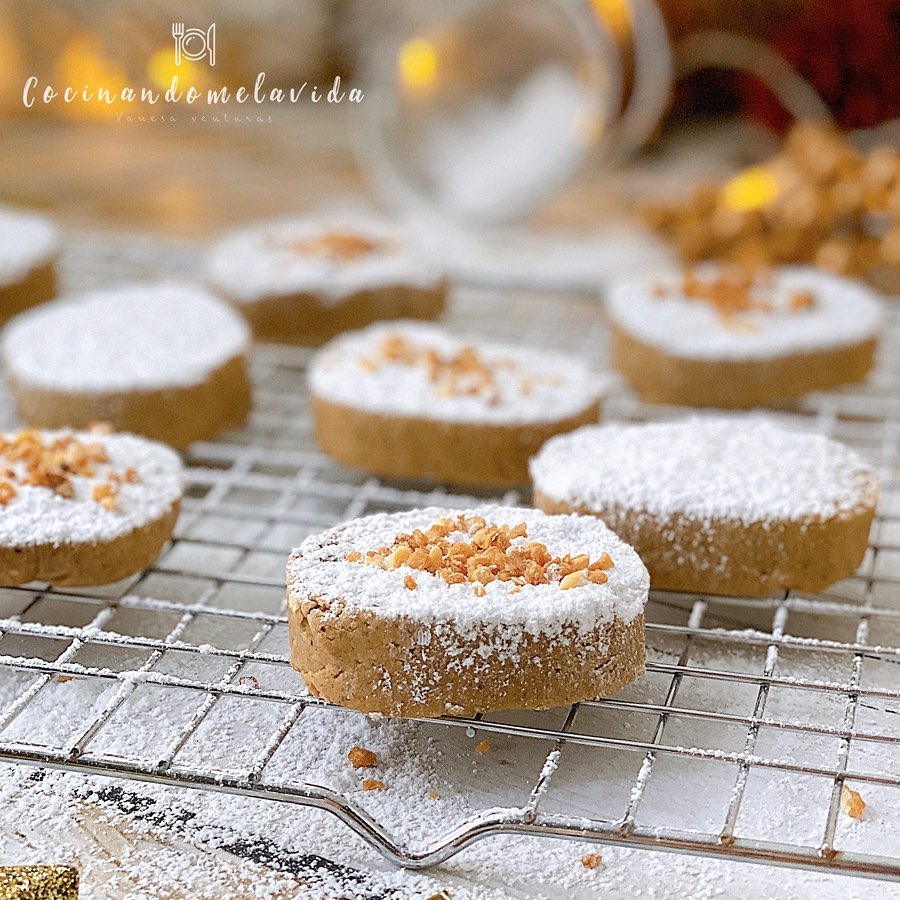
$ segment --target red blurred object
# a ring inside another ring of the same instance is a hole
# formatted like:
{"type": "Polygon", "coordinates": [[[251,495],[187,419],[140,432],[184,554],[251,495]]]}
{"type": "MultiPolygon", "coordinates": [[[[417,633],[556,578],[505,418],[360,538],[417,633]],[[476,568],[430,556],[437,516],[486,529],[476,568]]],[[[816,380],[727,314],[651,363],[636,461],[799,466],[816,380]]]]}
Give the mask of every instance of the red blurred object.
{"type": "MultiPolygon", "coordinates": [[[[869,127],[900,116],[900,0],[842,0],[826,3],[809,0],[799,12],[782,23],[770,37],[771,43],[815,89],[833,112],[836,122],[843,128],[869,127]]],[[[792,119],[764,84],[748,76],[740,76],[739,89],[743,109],[779,131],[785,131],[792,119]]]]}

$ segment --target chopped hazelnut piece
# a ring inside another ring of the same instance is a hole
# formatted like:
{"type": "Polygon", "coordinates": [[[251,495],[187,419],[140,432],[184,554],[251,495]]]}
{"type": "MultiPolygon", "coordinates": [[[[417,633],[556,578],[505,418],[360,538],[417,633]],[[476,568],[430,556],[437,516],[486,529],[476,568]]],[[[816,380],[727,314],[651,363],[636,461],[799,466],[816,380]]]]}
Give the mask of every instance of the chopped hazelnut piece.
{"type": "Polygon", "coordinates": [[[65,683],[74,680],[74,676],[64,674],[60,674],[56,676],[56,681],[60,683],[65,683]]]}
{"type": "Polygon", "coordinates": [[[360,562],[362,559],[362,554],[357,551],[352,551],[346,555],[345,560],[349,562],[360,562]]]}
{"type": "Polygon", "coordinates": [[[860,793],[850,788],[845,783],[841,789],[840,804],[842,811],[850,817],[856,819],[860,819],[867,805],[862,798],[860,793]]]}
{"type": "Polygon", "coordinates": [[[440,794],[436,791],[435,790],[431,790],[428,794],[429,798],[435,800],[440,798],[440,794]]]}
{"type": "Polygon", "coordinates": [[[118,489],[116,485],[110,482],[94,484],[92,490],[92,499],[108,511],[116,510],[118,489]]]}
{"type": "Polygon", "coordinates": [[[0,505],[6,506],[15,496],[16,494],[15,488],[8,482],[0,482],[0,505]]]}
{"type": "Polygon", "coordinates": [[[562,590],[566,590],[578,587],[586,583],[588,579],[583,570],[578,570],[563,577],[560,582],[560,587],[562,590]]]}
{"type": "Polygon", "coordinates": [[[417,587],[417,583],[413,577],[407,574],[404,579],[404,585],[407,589],[411,590],[415,590],[417,587]]]}
{"type": "Polygon", "coordinates": [[[348,753],[348,758],[351,764],[354,769],[374,767],[377,763],[377,757],[375,753],[365,748],[354,746],[348,753]]]}
{"type": "Polygon", "coordinates": [[[362,785],[364,791],[385,790],[385,783],[378,779],[365,779],[362,784],[362,785]]]}
{"type": "Polygon", "coordinates": [[[487,753],[491,750],[492,746],[488,741],[482,739],[475,747],[475,752],[481,755],[483,755],[487,753]]]}
{"type": "Polygon", "coordinates": [[[581,865],[587,869],[597,869],[602,863],[602,856],[597,853],[590,853],[584,855],[581,859],[581,865]]]}

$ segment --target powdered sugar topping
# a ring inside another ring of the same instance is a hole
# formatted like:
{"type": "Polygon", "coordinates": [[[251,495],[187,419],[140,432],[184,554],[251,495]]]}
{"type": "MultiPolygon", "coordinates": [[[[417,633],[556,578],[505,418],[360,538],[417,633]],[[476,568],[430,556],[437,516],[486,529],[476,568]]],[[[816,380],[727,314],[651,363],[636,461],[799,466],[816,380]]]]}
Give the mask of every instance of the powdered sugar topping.
{"type": "Polygon", "coordinates": [[[131,284],[55,301],[20,315],[9,324],[3,335],[2,347],[5,363],[12,376],[33,387],[63,391],[109,392],[160,389],[201,383],[226,362],[247,352],[250,340],[249,329],[239,315],[203,288],[190,283],[164,282],[131,284]]]}
{"type": "Polygon", "coordinates": [[[634,550],[618,538],[598,520],[580,516],[552,516],[530,509],[487,505],[476,510],[451,510],[435,507],[396,514],[380,514],[352,521],[306,539],[291,557],[287,569],[289,603],[295,608],[306,599],[324,600],[345,609],[369,610],[382,617],[412,620],[428,625],[449,624],[459,633],[493,627],[508,628],[532,634],[556,634],[564,626],[575,625],[582,634],[612,621],[631,622],[642,610],[648,594],[649,576],[634,550]],[[586,583],[570,590],[563,590],[558,579],[546,584],[516,586],[513,582],[492,581],[479,590],[471,583],[449,584],[438,576],[402,565],[392,570],[346,560],[349,555],[392,544],[398,534],[427,529],[440,519],[481,516],[494,525],[526,523],[528,536],[517,540],[542,542],[553,556],[588,554],[594,559],[607,552],[614,561],[605,584],[586,583]],[[404,582],[411,575],[417,586],[411,591],[404,582]]]}
{"type": "Polygon", "coordinates": [[[402,285],[426,288],[438,286],[444,278],[442,272],[401,226],[374,215],[329,215],[315,218],[284,220],[261,224],[234,232],[224,237],[213,249],[208,264],[208,278],[216,289],[235,301],[249,303],[266,298],[310,292],[325,302],[337,302],[349,295],[366,289],[402,285]],[[368,251],[343,255],[321,252],[320,240],[329,235],[344,235],[372,245],[368,251]]]}
{"type": "MultiPolygon", "coordinates": [[[[754,360],[852,345],[872,339],[877,335],[882,317],[881,304],[874,293],[859,283],[838,277],[813,268],[786,267],[773,270],[771,284],[760,286],[757,291],[773,309],[767,312],[757,311],[731,319],[724,317],[710,304],[685,296],[680,286],[683,279],[681,274],[626,280],[613,285],[606,305],[613,322],[637,340],[676,356],[706,360],[754,360]],[[808,292],[815,300],[808,309],[792,308],[791,299],[798,292],[808,292]]],[[[712,276],[718,269],[709,264],[698,271],[700,277],[712,276]]]]}
{"type": "Polygon", "coordinates": [[[749,523],[825,519],[873,507],[877,493],[876,473],[855,452],[824,436],[783,429],[762,416],[753,415],[686,419],[672,423],[618,424],[588,427],[549,440],[529,465],[535,489],[551,498],[588,511],[618,509],[640,511],[659,516],[685,515],[702,521],[725,520],[749,523]]]}
{"type": "MultiPolygon", "coordinates": [[[[48,431],[38,433],[47,444],[60,437],[72,435],[84,443],[102,445],[110,461],[94,465],[95,474],[90,477],[74,474],[68,476],[73,490],[73,497],[61,496],[49,488],[24,485],[13,477],[15,495],[4,505],[0,506],[0,546],[10,547],[49,544],[54,546],[112,541],[162,517],[182,495],[182,466],[177,454],[161,444],[129,434],[106,435],[85,432],[48,431]],[[106,509],[93,498],[94,485],[101,484],[112,473],[120,473],[133,468],[137,476],[134,482],[124,480],[119,484],[114,509],[106,509]]],[[[22,465],[2,460],[3,465],[18,473],[22,465]]]]}
{"type": "Polygon", "coordinates": [[[309,369],[309,385],[313,395],[338,404],[375,413],[454,422],[479,423],[522,423],[556,421],[582,413],[602,398],[607,381],[576,360],[536,349],[465,340],[434,326],[411,322],[381,323],[337,338],[316,355],[309,369]],[[474,351],[480,370],[490,370],[490,386],[463,376],[449,390],[445,379],[435,376],[435,364],[445,364],[467,351],[474,351]],[[386,343],[399,340],[423,357],[414,361],[390,358],[385,352],[386,343]]]}
{"type": "Polygon", "coordinates": [[[0,207],[0,285],[11,285],[23,281],[32,270],[48,262],[59,252],[59,235],[57,227],[49,218],[33,213],[6,207],[0,207]]]}

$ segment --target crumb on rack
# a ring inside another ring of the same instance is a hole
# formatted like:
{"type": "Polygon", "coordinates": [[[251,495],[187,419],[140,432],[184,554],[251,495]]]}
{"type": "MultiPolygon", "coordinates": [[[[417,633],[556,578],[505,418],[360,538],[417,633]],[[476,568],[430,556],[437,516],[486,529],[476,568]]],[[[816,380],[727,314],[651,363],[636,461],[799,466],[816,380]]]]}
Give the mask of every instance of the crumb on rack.
{"type": "Polygon", "coordinates": [[[842,787],[840,799],[840,805],[843,812],[853,819],[860,819],[867,805],[858,792],[850,788],[845,783],[842,787]]]}
{"type": "Polygon", "coordinates": [[[487,740],[481,740],[474,748],[476,753],[483,755],[487,753],[491,750],[492,746],[487,740]]]}
{"type": "MultiPolygon", "coordinates": [[[[460,516],[455,519],[440,519],[426,530],[416,529],[410,534],[399,534],[392,545],[361,553],[354,551],[346,555],[346,561],[375,565],[390,571],[404,566],[441,577],[448,585],[471,583],[476,597],[485,597],[485,586],[495,581],[512,583],[514,590],[527,584],[536,585],[558,581],[561,589],[566,590],[589,584],[605,584],[608,580],[607,571],[615,566],[612,558],[605,552],[592,562],[588,554],[552,556],[545,544],[528,540],[526,523],[491,525],[481,516],[460,516]]],[[[412,590],[417,584],[408,574],[403,582],[412,590]]]]}
{"type": "Polygon", "coordinates": [[[354,769],[374,767],[377,763],[377,755],[372,751],[355,745],[348,753],[348,758],[351,764],[354,769]]]}
{"type": "Polygon", "coordinates": [[[65,683],[74,680],[74,676],[64,674],[60,674],[56,676],[56,681],[60,683],[65,683]]]}
{"type": "Polygon", "coordinates": [[[587,869],[596,869],[602,865],[602,856],[597,853],[588,853],[581,857],[581,865],[587,869]]]}
{"type": "Polygon", "coordinates": [[[239,685],[252,687],[253,689],[260,690],[260,685],[258,679],[252,675],[244,675],[239,678],[239,685]]]}
{"type": "Polygon", "coordinates": [[[363,780],[362,787],[364,791],[384,790],[386,786],[384,782],[378,779],[367,778],[363,780]]]}

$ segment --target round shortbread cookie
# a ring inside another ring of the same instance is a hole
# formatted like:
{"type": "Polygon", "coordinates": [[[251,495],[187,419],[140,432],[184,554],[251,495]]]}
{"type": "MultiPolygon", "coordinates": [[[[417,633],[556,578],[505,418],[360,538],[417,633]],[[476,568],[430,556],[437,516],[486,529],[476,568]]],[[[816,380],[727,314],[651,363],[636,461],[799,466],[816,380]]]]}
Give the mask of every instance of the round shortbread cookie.
{"type": "Polygon", "coordinates": [[[423,252],[408,231],[397,224],[373,215],[334,215],[277,221],[246,228],[225,236],[213,249],[208,266],[208,279],[216,291],[239,307],[250,323],[257,339],[316,346],[336,335],[384,319],[409,318],[435,318],[443,312],[447,287],[443,273],[423,252]]]}
{"type": "Polygon", "coordinates": [[[644,667],[644,609],[650,578],[636,553],[593,517],[549,516],[531,509],[488,506],[475,510],[433,508],[357,519],[306,539],[292,555],[286,568],[292,664],[315,696],[366,712],[416,717],[566,705],[620,689],[640,675],[644,667]]]}
{"type": "Polygon", "coordinates": [[[527,482],[527,461],[548,437],[597,420],[606,380],[572,358],[539,350],[463,339],[430,325],[404,322],[379,324],[337,339],[318,353],[309,368],[309,382],[317,438],[324,451],[341,462],[381,476],[469,485],[513,485],[527,482]]]}
{"type": "Polygon", "coordinates": [[[786,430],[758,416],[731,416],[638,425],[614,424],[582,429],[548,442],[531,464],[535,504],[549,513],[578,512],[597,516],[637,550],[649,570],[654,588],[725,595],[760,596],[787,589],[817,591],[852,574],[863,560],[878,493],[876,474],[856,453],[823,435],[786,430]]]}
{"type": "Polygon", "coordinates": [[[83,586],[115,582],[148,566],[171,535],[178,514],[182,491],[182,466],[177,454],[165,446],[134,435],[63,431],[28,431],[0,436],[0,584],[13,586],[39,580],[57,586],[83,586]]]}
{"type": "Polygon", "coordinates": [[[606,305],[612,325],[612,356],[614,366],[646,401],[732,408],[748,408],[864,379],[872,366],[881,319],[881,305],[873,292],[860,284],[815,269],[789,267],[757,273],[755,277],[724,267],[706,265],[696,272],[623,281],[612,288],[606,305]]]}
{"type": "Polygon", "coordinates": [[[0,207],[0,324],[22,311],[52,298],[56,291],[55,262],[59,253],[60,237],[56,225],[47,217],[33,213],[7,207],[0,207]]]}
{"type": "Polygon", "coordinates": [[[163,282],[127,285],[56,301],[18,316],[4,331],[2,345],[4,361],[22,420],[35,427],[84,427],[96,421],[109,422],[114,428],[143,434],[182,449],[195,440],[210,439],[225,429],[242,425],[252,404],[247,369],[250,332],[239,315],[203,288],[189,283],[163,282]]]}

